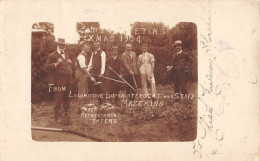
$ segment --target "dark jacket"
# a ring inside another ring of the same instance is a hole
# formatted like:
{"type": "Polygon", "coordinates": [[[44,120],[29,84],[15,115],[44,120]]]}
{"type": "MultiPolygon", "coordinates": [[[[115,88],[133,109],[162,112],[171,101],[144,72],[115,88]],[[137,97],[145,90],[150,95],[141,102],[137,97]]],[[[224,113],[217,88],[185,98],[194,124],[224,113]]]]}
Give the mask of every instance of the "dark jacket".
{"type": "Polygon", "coordinates": [[[49,76],[48,79],[50,84],[55,84],[55,77],[60,74],[65,75],[72,75],[72,70],[71,65],[66,61],[69,59],[70,59],[68,54],[66,52],[65,55],[65,59],[57,52],[59,51],[56,51],[48,55],[47,61],[45,67],[46,71],[49,72],[49,76]],[[60,58],[64,60],[56,67],[55,64],[58,60],[60,58]]]}
{"type": "Polygon", "coordinates": [[[192,58],[189,54],[189,53],[182,51],[182,52],[178,57],[176,52],[175,54],[174,54],[172,58],[173,72],[176,71],[181,71],[186,72],[188,71],[190,66],[192,62],[192,58]]]}
{"type": "Polygon", "coordinates": [[[120,56],[117,56],[115,60],[114,57],[111,57],[107,59],[106,64],[106,75],[112,77],[110,78],[119,79],[117,75],[112,71],[108,68],[110,67],[119,75],[123,74],[122,73],[122,64],[120,56]]]}
{"type": "Polygon", "coordinates": [[[123,64],[122,69],[122,74],[126,76],[129,75],[130,75],[130,71],[133,71],[135,75],[136,73],[137,75],[138,70],[137,72],[137,60],[136,53],[131,51],[132,57],[131,59],[131,57],[128,53],[127,55],[127,52],[124,52],[121,57],[122,63],[123,64]]]}

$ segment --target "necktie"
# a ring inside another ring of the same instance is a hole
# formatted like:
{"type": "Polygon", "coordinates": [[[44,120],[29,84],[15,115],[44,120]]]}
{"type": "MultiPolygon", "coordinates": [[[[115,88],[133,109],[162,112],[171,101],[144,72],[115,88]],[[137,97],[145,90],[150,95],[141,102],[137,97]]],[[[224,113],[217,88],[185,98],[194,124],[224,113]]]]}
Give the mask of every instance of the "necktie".
{"type": "Polygon", "coordinates": [[[60,54],[65,60],[65,56],[64,52],[60,52],[62,53],[60,54]]]}

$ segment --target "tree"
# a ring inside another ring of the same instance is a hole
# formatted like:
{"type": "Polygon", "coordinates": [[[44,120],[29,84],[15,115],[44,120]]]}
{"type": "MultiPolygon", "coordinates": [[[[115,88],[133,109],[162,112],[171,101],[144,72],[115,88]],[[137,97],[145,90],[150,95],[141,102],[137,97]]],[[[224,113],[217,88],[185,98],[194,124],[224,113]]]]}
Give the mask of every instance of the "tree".
{"type": "Polygon", "coordinates": [[[53,34],[54,28],[53,24],[52,23],[44,22],[39,22],[41,23],[37,23],[33,24],[32,29],[33,29],[31,43],[32,41],[31,57],[31,61],[32,67],[31,65],[32,85],[32,90],[31,95],[32,103],[36,103],[47,99],[52,98],[53,94],[48,93],[48,87],[47,74],[44,67],[49,53],[53,52],[55,49],[55,38],[53,34]]]}

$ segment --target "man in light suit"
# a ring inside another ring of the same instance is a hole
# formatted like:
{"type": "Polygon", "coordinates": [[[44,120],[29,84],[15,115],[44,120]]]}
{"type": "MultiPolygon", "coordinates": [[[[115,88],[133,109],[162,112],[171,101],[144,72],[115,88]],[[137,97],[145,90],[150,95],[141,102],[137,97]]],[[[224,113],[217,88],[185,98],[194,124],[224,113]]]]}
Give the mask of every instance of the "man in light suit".
{"type": "Polygon", "coordinates": [[[59,38],[57,42],[57,50],[50,54],[49,53],[45,67],[46,71],[50,72],[51,83],[52,83],[58,88],[62,89],[64,90],[53,91],[55,92],[55,96],[54,117],[57,122],[58,120],[61,115],[60,111],[61,105],[62,102],[65,113],[65,116],[63,120],[63,125],[69,124],[68,115],[68,111],[70,104],[69,99],[69,95],[71,87],[72,75],[72,71],[71,64],[72,62],[68,54],[64,52],[66,46],[65,39],[63,39],[59,38]]]}
{"type": "MultiPolygon", "coordinates": [[[[135,87],[135,84],[134,79],[138,73],[137,70],[137,60],[136,53],[132,51],[132,46],[129,42],[127,45],[126,43],[126,51],[122,54],[121,58],[123,66],[122,64],[122,74],[125,80],[133,87],[135,87]]],[[[136,93],[133,89],[128,86],[127,85],[126,92],[128,94],[136,94],[136,93]]],[[[135,95],[129,99],[133,100],[135,99],[135,95]]]]}

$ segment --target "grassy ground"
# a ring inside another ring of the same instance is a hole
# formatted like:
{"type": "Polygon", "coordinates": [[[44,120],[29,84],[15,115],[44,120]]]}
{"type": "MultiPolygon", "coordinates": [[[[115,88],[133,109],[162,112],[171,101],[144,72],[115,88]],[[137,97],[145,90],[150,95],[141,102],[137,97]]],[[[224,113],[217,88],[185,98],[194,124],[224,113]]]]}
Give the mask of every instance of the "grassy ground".
{"type": "MultiPolygon", "coordinates": [[[[53,102],[47,102],[40,104],[33,105],[32,120],[32,126],[43,127],[61,128],[73,130],[87,135],[97,140],[108,141],[132,141],[136,142],[143,141],[191,141],[196,138],[197,128],[197,97],[189,100],[178,102],[170,98],[162,98],[158,101],[164,101],[164,106],[160,107],[141,107],[137,106],[131,107],[127,107],[121,106],[114,109],[115,113],[119,114],[117,122],[112,124],[97,123],[95,124],[78,114],[77,100],[75,99],[71,101],[70,115],[71,115],[70,125],[64,126],[61,124],[55,122],[53,116],[53,102]]],[[[60,133],[55,133],[51,134],[51,132],[44,132],[44,134],[41,132],[32,130],[32,136],[34,140],[47,141],[92,141],[88,139],[77,138],[77,136],[73,137],[60,133]]],[[[173,85],[157,85],[157,93],[163,96],[168,95],[168,96],[173,94],[173,85]]],[[[190,94],[197,94],[197,83],[189,83],[187,88],[190,94]]]]}

